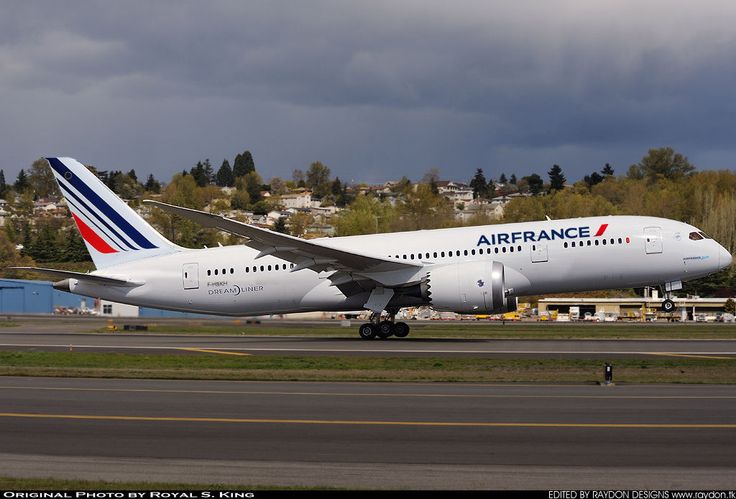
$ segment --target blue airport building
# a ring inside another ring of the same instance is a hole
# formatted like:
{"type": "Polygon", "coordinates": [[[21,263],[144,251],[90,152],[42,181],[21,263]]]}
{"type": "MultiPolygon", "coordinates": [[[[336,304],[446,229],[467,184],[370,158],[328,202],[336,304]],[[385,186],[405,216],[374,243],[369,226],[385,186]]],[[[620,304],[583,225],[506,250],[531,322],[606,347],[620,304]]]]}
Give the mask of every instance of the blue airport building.
{"type": "MultiPolygon", "coordinates": [[[[63,309],[79,311],[86,309],[96,309],[96,299],[57,290],[52,287],[53,282],[16,279],[0,279],[0,314],[52,314],[59,309],[63,309]]],[[[179,312],[143,307],[137,307],[137,313],[138,317],[181,318],[195,317],[202,318],[215,318],[216,316],[179,312]]],[[[105,316],[107,311],[105,307],[98,311],[101,316],[105,316]]]]}

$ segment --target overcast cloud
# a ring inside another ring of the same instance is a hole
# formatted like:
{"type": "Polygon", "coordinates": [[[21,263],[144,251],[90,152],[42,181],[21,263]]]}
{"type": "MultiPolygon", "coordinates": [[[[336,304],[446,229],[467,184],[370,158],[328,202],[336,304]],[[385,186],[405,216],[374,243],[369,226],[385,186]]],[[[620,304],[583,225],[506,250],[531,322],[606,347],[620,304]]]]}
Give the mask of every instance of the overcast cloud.
{"type": "Polygon", "coordinates": [[[430,168],[439,168],[443,177],[467,181],[478,166],[488,175],[545,173],[554,162],[561,165],[569,178],[576,179],[610,162],[621,173],[651,147],[671,145],[701,168],[735,168],[736,2],[616,1],[568,1],[446,2],[393,0],[385,2],[304,1],[4,2],[0,15],[0,147],[8,180],[41,155],[68,155],[103,169],[136,169],[140,176],[151,172],[163,179],[208,157],[217,168],[222,160],[250,148],[261,175],[290,177],[292,170],[319,159],[345,180],[377,182],[406,175],[417,180],[430,168]]]}

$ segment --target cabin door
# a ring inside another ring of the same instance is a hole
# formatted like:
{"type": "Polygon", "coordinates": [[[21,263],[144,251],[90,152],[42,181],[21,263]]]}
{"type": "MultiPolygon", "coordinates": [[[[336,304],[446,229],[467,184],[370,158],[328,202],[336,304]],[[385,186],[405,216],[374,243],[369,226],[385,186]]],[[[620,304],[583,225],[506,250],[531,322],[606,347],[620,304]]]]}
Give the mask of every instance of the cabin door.
{"type": "Polygon", "coordinates": [[[548,247],[546,243],[536,242],[531,245],[531,259],[532,263],[539,263],[548,261],[548,247]]]}
{"type": "Polygon", "coordinates": [[[198,263],[186,263],[188,264],[183,264],[182,269],[183,289],[199,289],[198,270],[198,263]]]}
{"type": "Polygon", "coordinates": [[[663,252],[662,235],[662,231],[660,227],[644,227],[646,254],[659,254],[663,252]]]}

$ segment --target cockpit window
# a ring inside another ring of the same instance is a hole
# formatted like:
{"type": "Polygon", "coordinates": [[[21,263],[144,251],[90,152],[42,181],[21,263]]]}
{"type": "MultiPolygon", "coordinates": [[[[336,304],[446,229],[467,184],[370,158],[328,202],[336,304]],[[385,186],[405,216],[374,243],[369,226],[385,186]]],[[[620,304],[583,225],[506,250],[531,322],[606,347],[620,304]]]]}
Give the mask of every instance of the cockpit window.
{"type": "Polygon", "coordinates": [[[705,233],[701,231],[700,230],[699,234],[704,237],[702,238],[709,239],[713,239],[705,233]]]}
{"type": "Polygon", "coordinates": [[[700,240],[704,239],[703,235],[700,234],[702,233],[696,232],[691,232],[689,235],[689,239],[692,240],[700,240]]]}

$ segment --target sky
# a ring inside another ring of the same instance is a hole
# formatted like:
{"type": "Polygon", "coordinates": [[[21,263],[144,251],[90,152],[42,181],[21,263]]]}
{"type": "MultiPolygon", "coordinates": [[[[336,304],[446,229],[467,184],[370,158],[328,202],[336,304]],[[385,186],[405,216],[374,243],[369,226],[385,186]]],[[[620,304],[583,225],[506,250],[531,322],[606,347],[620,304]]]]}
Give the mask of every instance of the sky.
{"type": "Polygon", "coordinates": [[[293,170],[320,160],[343,180],[376,183],[405,176],[418,181],[429,169],[438,168],[443,179],[468,181],[479,167],[487,176],[545,174],[553,164],[559,164],[573,181],[609,163],[622,174],[652,147],[672,146],[700,169],[734,169],[736,165],[736,28],[736,1],[493,1],[373,0],[369,2],[321,1],[64,1],[4,1],[0,21],[0,162],[9,181],[40,156],[70,156],[103,170],[136,170],[139,177],[152,173],[162,181],[208,157],[215,167],[248,148],[262,176],[290,178],[293,170]]]}

